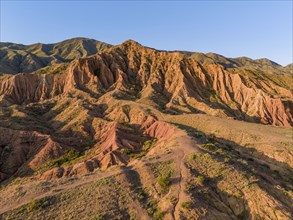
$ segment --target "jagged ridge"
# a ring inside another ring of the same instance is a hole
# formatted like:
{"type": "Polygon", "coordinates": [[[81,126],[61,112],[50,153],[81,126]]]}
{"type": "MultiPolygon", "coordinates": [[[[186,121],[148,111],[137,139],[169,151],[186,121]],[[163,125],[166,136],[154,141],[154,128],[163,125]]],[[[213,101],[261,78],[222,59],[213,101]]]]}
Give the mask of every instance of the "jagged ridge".
{"type": "Polygon", "coordinates": [[[287,75],[278,75],[266,73],[262,71],[255,72],[244,68],[227,68],[216,64],[202,64],[193,59],[179,53],[160,52],[150,48],[146,48],[133,41],[127,41],[121,45],[109,49],[97,55],[75,61],[57,74],[50,74],[50,70],[47,74],[20,74],[13,76],[4,76],[0,83],[0,94],[5,99],[18,104],[38,101],[71,92],[76,89],[81,90],[97,97],[110,91],[115,96],[121,96],[122,92],[135,96],[141,100],[153,100],[161,108],[186,112],[203,112],[214,115],[225,116],[268,124],[288,126],[292,125],[292,78],[287,75]]]}

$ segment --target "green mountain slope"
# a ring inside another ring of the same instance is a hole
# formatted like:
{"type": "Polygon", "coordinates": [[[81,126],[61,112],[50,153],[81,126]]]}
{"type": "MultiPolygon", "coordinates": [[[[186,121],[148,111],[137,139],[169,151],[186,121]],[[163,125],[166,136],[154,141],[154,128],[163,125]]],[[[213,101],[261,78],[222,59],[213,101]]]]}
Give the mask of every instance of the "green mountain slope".
{"type": "Polygon", "coordinates": [[[91,39],[83,38],[75,38],[52,44],[43,44],[39,43],[30,45],[26,45],[10,43],[0,43],[0,73],[14,74],[23,72],[28,73],[47,66],[58,63],[67,62],[83,57],[95,54],[107,48],[112,47],[109,44],[91,39]]]}

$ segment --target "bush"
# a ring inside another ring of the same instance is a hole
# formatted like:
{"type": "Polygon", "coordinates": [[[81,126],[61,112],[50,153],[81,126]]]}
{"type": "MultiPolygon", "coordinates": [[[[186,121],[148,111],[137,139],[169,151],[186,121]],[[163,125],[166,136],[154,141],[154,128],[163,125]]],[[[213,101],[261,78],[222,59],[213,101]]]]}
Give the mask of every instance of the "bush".
{"type": "Polygon", "coordinates": [[[207,179],[203,176],[199,176],[198,175],[197,180],[200,185],[203,185],[206,180],[207,179]]]}
{"type": "Polygon", "coordinates": [[[157,180],[158,184],[164,189],[165,189],[171,184],[170,177],[169,175],[162,175],[158,177],[157,180]]]}
{"type": "Polygon", "coordinates": [[[163,218],[164,214],[159,210],[155,211],[153,215],[155,219],[159,220],[163,218]]]}
{"type": "Polygon", "coordinates": [[[183,202],[181,205],[182,208],[185,209],[190,210],[191,208],[191,204],[188,202],[183,202]]]}

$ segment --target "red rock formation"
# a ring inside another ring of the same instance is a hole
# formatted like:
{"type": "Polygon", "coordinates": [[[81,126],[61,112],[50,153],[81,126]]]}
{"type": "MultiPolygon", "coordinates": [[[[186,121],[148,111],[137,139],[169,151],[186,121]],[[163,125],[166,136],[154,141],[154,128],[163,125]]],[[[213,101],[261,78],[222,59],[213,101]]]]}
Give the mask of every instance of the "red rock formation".
{"type": "MultiPolygon", "coordinates": [[[[251,70],[240,69],[226,69],[222,65],[210,64],[202,65],[193,59],[178,53],[159,52],[142,46],[132,41],[127,41],[122,44],[99,54],[73,62],[69,68],[57,74],[22,74],[2,77],[0,81],[0,95],[5,99],[18,104],[38,101],[71,92],[77,89],[98,96],[113,90],[117,93],[124,91],[133,94],[139,94],[144,98],[152,98],[156,96],[160,96],[161,105],[170,108],[182,106],[189,111],[196,110],[210,114],[234,117],[241,119],[253,121],[259,121],[266,124],[281,125],[288,126],[292,125],[292,93],[288,88],[280,86],[268,78],[262,79],[264,73],[261,73],[259,78],[255,77],[256,73],[250,74],[251,70]],[[130,88],[135,85],[136,90],[130,88]]],[[[282,78],[282,76],[271,76],[276,77],[282,78]]]]}
{"type": "Polygon", "coordinates": [[[25,131],[20,131],[8,129],[0,128],[0,147],[1,163],[0,167],[1,177],[0,181],[12,175],[20,176],[29,174],[44,164],[45,162],[58,157],[63,154],[63,148],[59,144],[54,141],[47,135],[43,135],[37,132],[25,131]]]}

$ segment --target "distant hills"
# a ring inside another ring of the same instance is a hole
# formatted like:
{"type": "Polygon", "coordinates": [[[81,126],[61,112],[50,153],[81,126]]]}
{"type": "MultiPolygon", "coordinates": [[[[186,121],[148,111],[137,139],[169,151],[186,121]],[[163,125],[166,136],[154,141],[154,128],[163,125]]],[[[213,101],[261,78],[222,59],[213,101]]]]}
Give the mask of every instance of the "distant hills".
{"type": "MultiPolygon", "coordinates": [[[[58,43],[48,44],[37,43],[30,45],[25,45],[13,43],[8,43],[0,42],[0,73],[5,74],[29,73],[44,67],[59,63],[69,62],[75,59],[84,57],[96,54],[108,48],[113,47],[110,44],[92,39],[84,38],[73,38],[58,43]]],[[[248,69],[259,69],[267,71],[271,73],[281,74],[292,73],[292,63],[284,67],[266,58],[253,60],[253,59],[247,57],[231,58],[227,58],[221,55],[214,53],[205,53],[182,51],[173,51],[184,54],[203,64],[216,64],[224,66],[226,68],[233,68],[244,67],[248,69]]]]}
{"type": "Polygon", "coordinates": [[[0,43],[0,73],[16,74],[21,72],[26,73],[32,72],[38,69],[54,64],[66,62],[69,62],[75,59],[84,57],[95,54],[107,48],[112,46],[109,44],[91,39],[83,38],[75,38],[52,44],[43,44],[39,43],[30,45],[26,45],[11,43],[0,43]]]}

